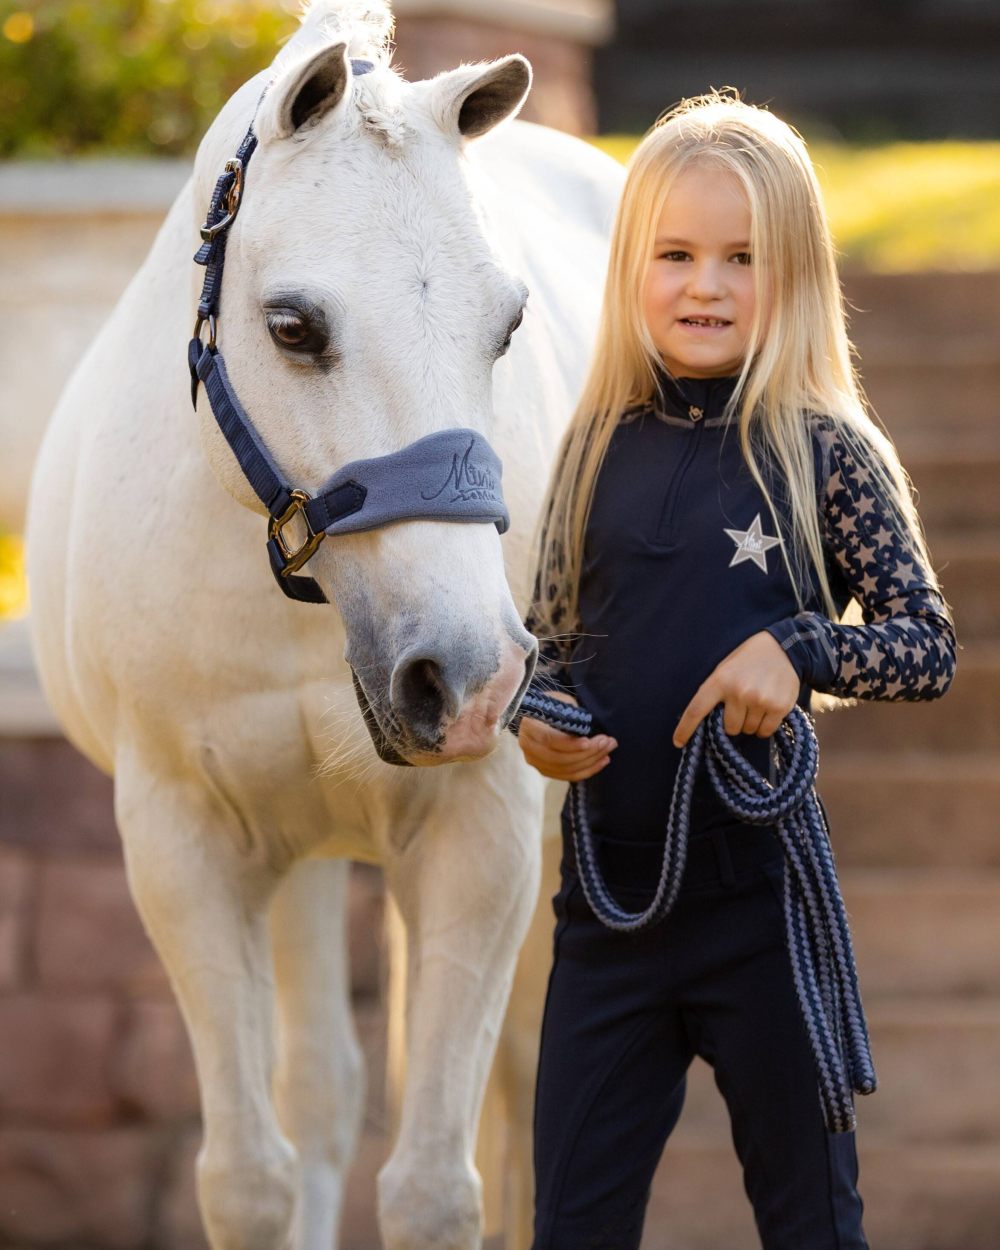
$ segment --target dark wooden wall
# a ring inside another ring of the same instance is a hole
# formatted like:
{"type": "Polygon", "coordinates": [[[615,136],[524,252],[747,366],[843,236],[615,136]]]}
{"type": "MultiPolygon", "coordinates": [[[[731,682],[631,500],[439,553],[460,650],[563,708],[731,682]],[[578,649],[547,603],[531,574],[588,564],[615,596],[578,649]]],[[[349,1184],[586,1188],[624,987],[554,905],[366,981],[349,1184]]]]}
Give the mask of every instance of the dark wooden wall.
{"type": "Polygon", "coordinates": [[[825,134],[866,141],[899,138],[1000,137],[1000,0],[617,0],[618,30],[613,42],[598,50],[595,79],[601,131],[641,131],[679,98],[726,85],[737,86],[752,103],[766,104],[815,138],[825,134]]]}

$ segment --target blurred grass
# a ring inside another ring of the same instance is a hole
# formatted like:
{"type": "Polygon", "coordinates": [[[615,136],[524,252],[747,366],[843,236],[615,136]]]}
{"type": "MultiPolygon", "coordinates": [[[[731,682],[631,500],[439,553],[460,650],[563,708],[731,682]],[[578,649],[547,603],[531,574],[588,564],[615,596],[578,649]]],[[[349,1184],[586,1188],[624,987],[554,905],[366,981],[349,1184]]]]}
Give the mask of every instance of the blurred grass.
{"type": "MultiPolygon", "coordinates": [[[[869,148],[819,142],[809,146],[821,182],[835,240],[843,267],[886,273],[937,270],[977,270],[1000,268],[1000,142],[898,142],[869,148]]],[[[639,140],[634,136],[614,135],[594,139],[595,144],[620,161],[626,161],[639,140]]]]}

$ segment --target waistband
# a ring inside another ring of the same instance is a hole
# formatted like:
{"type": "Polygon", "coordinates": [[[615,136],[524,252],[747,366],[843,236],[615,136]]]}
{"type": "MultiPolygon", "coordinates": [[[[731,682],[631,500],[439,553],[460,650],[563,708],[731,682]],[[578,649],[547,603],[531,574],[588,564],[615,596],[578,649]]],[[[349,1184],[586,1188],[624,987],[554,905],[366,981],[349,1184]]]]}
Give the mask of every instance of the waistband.
{"type": "MultiPolygon", "coordinates": [[[[716,827],[689,835],[687,856],[681,890],[719,885],[728,886],[762,869],[765,865],[782,863],[783,850],[775,828],[733,823],[726,827],[716,827]]],[[[663,843],[594,836],[600,872],[609,888],[654,892],[662,864],[663,843]]],[[[563,822],[563,871],[576,875],[576,861],[571,831],[565,816],[563,822]]]]}

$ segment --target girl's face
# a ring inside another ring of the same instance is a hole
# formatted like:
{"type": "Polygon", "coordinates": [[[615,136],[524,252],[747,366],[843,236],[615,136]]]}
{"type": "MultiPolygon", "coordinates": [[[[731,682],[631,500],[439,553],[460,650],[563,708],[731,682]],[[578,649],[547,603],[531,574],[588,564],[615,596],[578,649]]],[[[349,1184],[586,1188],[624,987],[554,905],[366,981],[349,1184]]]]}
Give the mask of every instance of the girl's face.
{"type": "Polygon", "coordinates": [[[646,324],[667,369],[675,376],[712,377],[739,373],[744,360],[756,301],[750,253],[751,219],[749,205],[739,180],[732,173],[704,164],[690,167],[673,183],[660,214],[645,282],[643,305],[646,324]]]}

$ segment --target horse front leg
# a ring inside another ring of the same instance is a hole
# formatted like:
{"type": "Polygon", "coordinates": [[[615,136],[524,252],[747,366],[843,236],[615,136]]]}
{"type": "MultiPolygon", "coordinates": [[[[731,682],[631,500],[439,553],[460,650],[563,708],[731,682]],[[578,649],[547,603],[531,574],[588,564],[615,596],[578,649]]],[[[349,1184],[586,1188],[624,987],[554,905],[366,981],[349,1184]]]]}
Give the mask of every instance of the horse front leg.
{"type": "Polygon", "coordinates": [[[278,996],[278,1060],[274,1088],[279,1120],[298,1152],[302,1192],[292,1238],[293,1250],[332,1250],[337,1238],[347,1174],[355,1154],[365,1103],[365,1067],[351,1012],[347,933],[349,863],[341,860],[304,859],[293,866],[283,880],[271,906],[270,922],[278,996]]]}
{"type": "Polygon", "coordinates": [[[451,770],[440,802],[402,850],[387,857],[386,877],[407,931],[406,1079],[397,1140],[378,1181],[378,1214],[385,1250],[473,1250],[481,1244],[481,1185],[474,1163],[477,1121],[520,946],[534,907],[540,872],[541,780],[524,766],[514,741],[504,742],[488,760],[451,770]]]}
{"type": "Polygon", "coordinates": [[[136,763],[116,770],[116,808],[132,896],[176,992],[195,1055],[205,1132],[197,1164],[197,1189],[200,1208],[211,1250],[280,1250],[287,1245],[296,1200],[297,1168],[294,1149],[281,1132],[271,1098],[270,1085],[273,1062],[273,982],[265,911],[279,876],[238,818],[192,784],[159,779],[136,763]]]}

